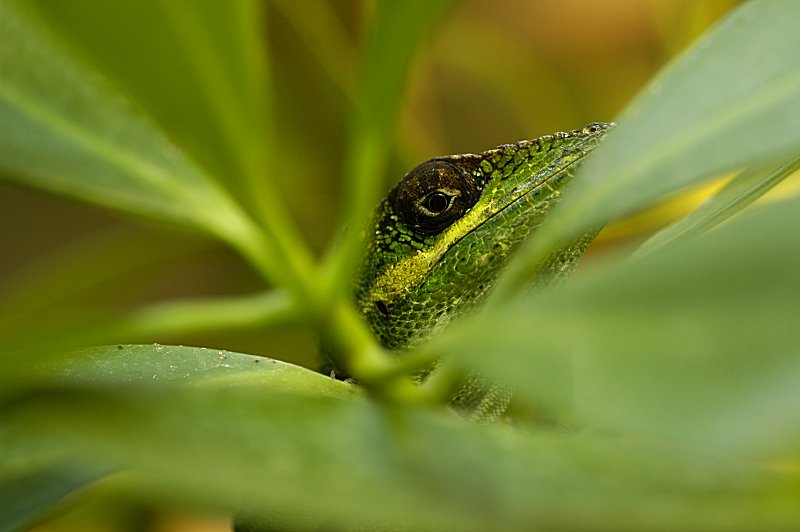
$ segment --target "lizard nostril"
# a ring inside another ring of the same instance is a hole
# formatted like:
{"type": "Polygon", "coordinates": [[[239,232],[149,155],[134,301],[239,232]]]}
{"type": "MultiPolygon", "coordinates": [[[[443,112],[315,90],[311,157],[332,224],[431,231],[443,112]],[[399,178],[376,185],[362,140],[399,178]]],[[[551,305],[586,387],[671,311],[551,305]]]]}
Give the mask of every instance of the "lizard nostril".
{"type": "Polygon", "coordinates": [[[386,305],[383,301],[379,300],[375,303],[377,309],[380,313],[384,315],[388,315],[388,309],[386,305]]]}

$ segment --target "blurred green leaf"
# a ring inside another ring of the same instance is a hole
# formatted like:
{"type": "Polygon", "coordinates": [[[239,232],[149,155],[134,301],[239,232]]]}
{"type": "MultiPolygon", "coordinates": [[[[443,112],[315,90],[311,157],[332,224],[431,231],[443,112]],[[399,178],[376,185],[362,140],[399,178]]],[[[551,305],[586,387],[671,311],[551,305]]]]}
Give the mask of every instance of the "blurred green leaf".
{"type": "Polygon", "coordinates": [[[112,4],[99,0],[80,0],[61,2],[34,0],[38,15],[42,17],[106,75],[114,79],[126,94],[146,109],[166,132],[195,160],[202,162],[212,175],[230,188],[240,200],[247,200],[255,190],[252,186],[257,183],[259,195],[268,186],[268,155],[270,144],[267,131],[268,123],[265,48],[260,41],[263,37],[263,15],[260,2],[245,0],[226,2],[203,0],[161,2],[156,0],[119,1],[112,4]]]}
{"type": "Polygon", "coordinates": [[[0,3],[0,147],[5,155],[0,163],[7,176],[29,186],[136,214],[185,224],[223,239],[245,256],[260,272],[272,280],[290,286],[295,294],[308,294],[310,259],[302,241],[294,238],[278,208],[266,209],[264,233],[215,181],[177,150],[167,137],[94,72],[76,61],[63,46],[38,21],[14,0],[0,3]]]}
{"type": "Polygon", "coordinates": [[[307,9],[306,5],[290,0],[273,0],[272,5],[281,12],[295,29],[319,67],[331,80],[347,100],[353,100],[355,71],[354,58],[358,56],[351,36],[347,34],[343,21],[337,16],[335,4],[321,2],[314,5],[314,9],[307,9]]]}
{"type": "Polygon", "coordinates": [[[225,193],[180,154],[164,136],[93,73],[71,59],[58,44],[13,0],[0,3],[0,149],[4,154],[0,163],[11,178],[30,186],[141,215],[180,222],[227,239],[233,238],[247,222],[225,193]]]}
{"type": "Polygon", "coordinates": [[[298,310],[285,292],[273,290],[264,292],[238,296],[179,300],[173,300],[142,306],[123,315],[106,325],[110,335],[117,335],[117,338],[134,338],[139,339],[218,330],[229,330],[255,328],[262,328],[269,325],[301,322],[298,310]]]}
{"type": "MultiPolygon", "coordinates": [[[[93,471],[128,467],[137,481],[130,495],[162,506],[186,502],[250,514],[276,528],[339,527],[429,529],[792,529],[800,523],[800,480],[796,473],[800,379],[794,318],[798,313],[797,202],[724,227],[696,241],[688,238],[612,272],[592,273],[560,292],[545,292],[467,321],[432,344],[424,355],[450,353],[459,371],[482,373],[514,384],[524,404],[556,409],[557,421],[590,426],[585,431],[529,431],[529,426],[470,426],[449,413],[415,411],[363,399],[355,387],[286,363],[224,351],[156,345],[96,347],[74,353],[53,334],[51,347],[3,354],[0,393],[0,488],[14,519],[28,522],[93,471]]],[[[346,278],[360,248],[359,224],[351,222],[339,251],[329,252],[326,275],[314,275],[311,259],[268,184],[272,146],[260,3],[253,1],[104,2],[95,0],[55,3],[36,0],[37,12],[5,0],[0,9],[0,170],[31,186],[128,212],[188,224],[231,243],[282,289],[246,297],[162,303],[140,309],[120,321],[104,316],[90,330],[73,328],[81,307],[51,321],[75,342],[83,333],[120,335],[248,324],[309,310],[307,321],[353,350],[372,348],[357,317],[320,292],[324,282],[346,291],[346,278]],[[262,232],[224,191],[221,182],[265,221],[262,232]],[[122,94],[154,117],[157,127],[122,94]]],[[[652,86],[593,160],[556,222],[529,251],[531,262],[571,232],[632,210],[717,172],[796,156],[799,83],[794,4],[778,1],[749,3],[652,86]]],[[[376,201],[411,59],[420,39],[452,2],[377,2],[354,104],[347,157],[346,217],[362,221],[376,201]]],[[[707,208],[686,219],[692,233],[740,209],[780,176],[745,173],[707,208]]],[[[324,50],[318,56],[340,86],[348,88],[346,51],[324,50]]],[[[312,157],[316,147],[302,146],[281,155],[281,164],[307,168],[293,158],[312,157]]],[[[23,301],[32,315],[45,293],[68,293],[53,283],[23,301]]],[[[328,16],[297,27],[310,38],[329,39],[321,26],[328,16]]],[[[338,4],[322,15],[346,18],[338,4]]]]}
{"type": "Polygon", "coordinates": [[[296,365],[272,359],[222,350],[183,346],[154,345],[128,345],[92,347],[72,352],[64,363],[53,365],[48,371],[57,371],[58,381],[73,384],[101,386],[115,388],[122,386],[165,386],[170,384],[235,387],[254,386],[273,392],[287,392],[301,395],[344,398],[356,397],[360,392],[354,386],[296,365]]]}
{"type": "Polygon", "coordinates": [[[800,34],[796,31],[795,22],[800,16],[800,3],[790,0],[748,2],[733,12],[654,80],[619,118],[619,125],[597,151],[591,155],[562,202],[502,281],[498,296],[505,295],[526,284],[530,274],[553,247],[591,227],[612,218],[646,207],[665,195],[709,177],[745,166],[793,155],[800,151],[800,75],[800,34]]]}
{"type": "Polygon", "coordinates": [[[800,156],[777,165],[773,164],[761,165],[749,169],[741,173],[728,183],[715,196],[686,216],[655,234],[637,249],[635,255],[642,255],[653,251],[676,240],[700,233],[713,227],[744,209],[800,168],[800,156]]]}
{"type": "Polygon", "coordinates": [[[111,283],[130,283],[132,278],[148,269],[153,270],[163,261],[208,246],[207,242],[199,241],[184,234],[182,239],[173,239],[157,232],[136,230],[129,227],[114,227],[90,235],[76,242],[53,251],[43,258],[28,265],[17,274],[7,277],[0,282],[0,334],[3,344],[8,344],[8,334],[23,335],[34,335],[36,327],[86,304],[86,300],[106,294],[111,283]]]}
{"type": "Polygon", "coordinates": [[[51,469],[41,469],[33,472],[11,476],[0,475],[0,500],[4,501],[0,506],[0,531],[7,532],[26,530],[40,520],[58,502],[75,490],[98,478],[100,476],[89,471],[63,471],[51,469]]]}
{"type": "MultiPolygon", "coordinates": [[[[63,361],[51,361],[46,368],[38,368],[38,372],[28,371],[27,379],[38,373],[43,376],[38,385],[45,381],[55,382],[60,386],[82,386],[110,390],[130,389],[133,397],[158,389],[173,388],[177,385],[202,388],[253,389],[290,393],[299,396],[347,399],[358,397],[361,393],[356,387],[301,367],[271,359],[220,350],[179,346],[154,345],[100,346],[69,352],[63,361]]],[[[72,491],[102,476],[97,472],[114,470],[115,462],[100,460],[92,463],[65,461],[66,449],[55,442],[42,441],[19,447],[12,445],[5,438],[10,434],[0,427],[0,494],[4,503],[0,508],[0,526],[9,525],[14,530],[23,524],[37,519],[56,502],[72,491]]],[[[23,393],[20,386],[15,393],[23,393]]]]}
{"type": "Polygon", "coordinates": [[[649,527],[715,529],[735,521],[740,528],[789,526],[797,521],[797,479],[750,466],[636,440],[556,433],[531,434],[508,427],[471,425],[450,417],[386,409],[368,402],[315,399],[243,388],[205,387],[201,389],[56,390],[23,399],[3,410],[0,443],[17,450],[49,444],[71,454],[77,463],[129,466],[142,481],[140,495],[161,501],[189,501],[213,508],[241,510],[267,517],[273,528],[304,528],[345,525],[458,530],[498,529],[517,530],[554,526],[581,529],[637,528],[647,522],[649,527]]]}
{"type": "Polygon", "coordinates": [[[174,300],[144,305],[128,311],[113,311],[77,306],[68,311],[62,310],[38,312],[38,320],[34,318],[16,320],[13,315],[0,320],[0,332],[3,338],[3,349],[0,354],[4,371],[0,375],[0,382],[8,388],[0,394],[7,393],[36,375],[31,365],[45,361],[74,355],[68,349],[73,346],[118,341],[150,341],[155,338],[173,337],[194,333],[225,330],[250,329],[300,321],[297,309],[284,292],[270,291],[248,295],[200,299],[174,300]]]}
{"type": "Polygon", "coordinates": [[[700,445],[712,450],[762,456],[796,451],[800,442],[800,429],[796,421],[800,415],[800,331],[796,322],[800,311],[800,249],[797,245],[800,225],[800,202],[792,201],[729,224],[701,238],[683,241],[604,273],[580,279],[566,287],[524,298],[481,317],[480,327],[470,320],[447,332],[435,345],[463,364],[513,386],[517,395],[531,404],[556,406],[564,419],[583,424],[648,434],[664,440],[700,445]]]}
{"type": "Polygon", "coordinates": [[[333,289],[348,290],[353,267],[362,249],[361,229],[377,203],[382,189],[393,129],[406,85],[412,57],[422,37],[452,7],[456,0],[415,0],[400,2],[384,0],[377,2],[374,18],[363,53],[358,86],[353,104],[348,143],[344,166],[345,186],[344,214],[341,221],[345,237],[335,243],[335,249],[329,250],[329,267],[332,271],[333,289]]]}
{"type": "MultiPolygon", "coordinates": [[[[50,2],[43,2],[40,12],[81,47],[82,51],[100,66],[104,73],[117,79],[131,96],[154,116],[164,130],[196,161],[204,163],[215,179],[229,188],[240,205],[247,208],[267,232],[273,247],[269,254],[288,264],[289,275],[281,276],[285,282],[294,283],[294,276],[309,276],[311,257],[276,190],[273,173],[274,154],[267,50],[263,42],[265,36],[263,3],[256,0],[217,1],[213,0],[178,0],[167,2],[152,0],[116,2],[112,5],[100,0],[81,0],[64,4],[52,11],[50,2]]],[[[245,250],[251,261],[258,265],[264,258],[245,250]]],[[[281,266],[269,266],[273,271],[281,266]]]]}
{"type": "MultiPolygon", "coordinates": [[[[143,277],[152,277],[163,261],[204,245],[184,234],[181,242],[159,233],[133,231],[129,228],[114,228],[90,236],[72,245],[67,246],[32,264],[0,285],[0,359],[3,369],[0,373],[0,387],[11,387],[24,382],[34,360],[60,355],[68,346],[120,341],[149,341],[173,330],[207,326],[208,316],[199,317],[206,311],[227,312],[227,320],[215,319],[221,327],[241,317],[241,309],[236,309],[232,300],[216,300],[214,309],[208,308],[209,301],[194,301],[199,305],[190,313],[187,302],[155,303],[130,311],[125,310],[124,299],[140,285],[143,277]],[[184,312],[178,317],[175,313],[179,304],[184,312]],[[161,321],[154,323],[152,319],[160,316],[161,321]]],[[[250,310],[249,323],[258,322],[263,312],[253,312],[254,305],[251,298],[247,306],[250,310]]],[[[274,310],[274,305],[266,304],[262,311],[274,310]]]]}

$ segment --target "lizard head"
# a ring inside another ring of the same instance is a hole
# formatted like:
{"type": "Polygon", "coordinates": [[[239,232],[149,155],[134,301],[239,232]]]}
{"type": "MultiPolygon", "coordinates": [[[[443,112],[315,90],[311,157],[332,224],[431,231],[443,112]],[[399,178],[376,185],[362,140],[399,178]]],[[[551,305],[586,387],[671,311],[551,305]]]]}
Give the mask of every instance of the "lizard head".
{"type": "MultiPolygon", "coordinates": [[[[605,137],[612,124],[595,123],[568,133],[558,133],[479,153],[439,157],[423,163],[410,171],[390,192],[379,206],[356,289],[356,303],[383,346],[392,349],[410,346],[484,298],[510,256],[543,220],[573,176],[578,165],[605,137]]],[[[582,246],[573,246],[558,259],[560,268],[567,269],[578,259],[588,242],[582,246]]]]}

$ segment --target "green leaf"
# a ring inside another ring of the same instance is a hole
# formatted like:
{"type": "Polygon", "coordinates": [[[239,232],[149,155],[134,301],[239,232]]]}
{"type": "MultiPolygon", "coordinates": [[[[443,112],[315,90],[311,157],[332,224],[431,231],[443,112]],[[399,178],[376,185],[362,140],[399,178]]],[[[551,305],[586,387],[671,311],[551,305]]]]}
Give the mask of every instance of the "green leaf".
{"type": "Polygon", "coordinates": [[[332,286],[336,289],[346,289],[362,245],[361,228],[378,202],[383,183],[396,116],[403,96],[413,55],[421,39],[455,2],[454,0],[417,0],[398,2],[384,0],[377,2],[374,18],[363,54],[359,82],[352,111],[347,151],[344,166],[346,181],[344,211],[342,222],[345,237],[337,243],[335,250],[329,250],[329,267],[332,271],[332,286]]]}
{"type": "Polygon", "coordinates": [[[33,187],[143,216],[185,224],[227,241],[273,282],[291,285],[295,293],[303,293],[302,286],[309,277],[310,259],[301,241],[295,238],[278,205],[260,210],[269,212],[262,231],[216,182],[177,149],[167,137],[95,72],[72,57],[65,47],[46,30],[38,20],[12,0],[0,4],[0,147],[5,155],[0,162],[3,176],[33,187]]]}
{"type": "Polygon", "coordinates": [[[124,338],[135,338],[169,336],[178,334],[197,333],[218,330],[250,329],[272,325],[296,322],[300,321],[297,309],[284,292],[276,290],[239,296],[208,298],[198,298],[183,300],[172,300],[140,307],[107,324],[112,333],[124,338]]]}
{"type": "MultiPolygon", "coordinates": [[[[131,390],[132,397],[178,386],[205,389],[259,389],[293,394],[297,396],[348,399],[361,395],[354,386],[297,366],[275,360],[221,350],[176,346],[128,345],[94,347],[68,353],[64,362],[52,361],[42,373],[51,377],[45,379],[63,386],[83,386],[111,390],[131,390]]],[[[0,429],[0,494],[4,503],[0,508],[0,527],[8,525],[13,530],[40,517],[67,494],[102,476],[97,472],[115,469],[113,462],[96,461],[91,463],[64,462],[65,450],[61,446],[43,442],[19,447],[9,446],[4,437],[9,434],[0,429]]]]}
{"type": "Polygon", "coordinates": [[[703,232],[715,226],[744,209],[800,168],[800,156],[777,165],[773,164],[754,167],[743,172],[728,183],[711,199],[686,216],[655,234],[637,249],[635,255],[642,255],[653,251],[676,240],[703,232]]]}
{"type": "Polygon", "coordinates": [[[517,396],[528,403],[558,409],[561,419],[601,428],[613,428],[747,456],[774,456],[798,450],[800,430],[796,421],[800,415],[800,329],[796,326],[800,308],[800,249],[797,245],[800,222],[800,202],[792,201],[763,210],[696,239],[685,240],[609,271],[579,279],[567,286],[525,298],[481,316],[480,326],[469,320],[450,331],[435,344],[470,370],[478,371],[513,386],[517,396]]]}
{"type": "Polygon", "coordinates": [[[274,0],[271,5],[284,16],[289,24],[297,33],[307,47],[309,55],[347,100],[354,100],[354,75],[356,52],[355,45],[347,31],[343,20],[339,17],[334,4],[324,3],[316,4],[313,10],[305,9],[305,5],[289,0],[274,0]]]}
{"type": "Polygon", "coordinates": [[[117,227],[94,234],[71,245],[64,246],[40,260],[34,262],[0,284],[0,357],[3,367],[0,377],[0,388],[23,380],[33,361],[52,352],[61,352],[70,346],[125,341],[150,341],[177,333],[266,323],[265,316],[287,315],[280,309],[290,306],[285,295],[268,297],[263,294],[206,300],[176,300],[145,305],[132,310],[124,310],[126,301],[163,262],[209,244],[184,234],[182,242],[160,232],[140,231],[117,227]]]}
{"type": "Polygon", "coordinates": [[[215,349],[151,344],[135,345],[100,346],[75,350],[50,346],[0,353],[5,371],[0,380],[3,384],[0,400],[15,396],[53,379],[68,384],[119,386],[140,386],[193,385],[257,386],[273,391],[284,391],[305,395],[344,398],[357,396],[361,391],[354,386],[296,365],[268,358],[215,349]]]}
{"type": "Polygon", "coordinates": [[[74,243],[62,247],[0,281],[0,342],[7,347],[9,335],[35,335],[35,328],[74,312],[77,307],[85,307],[89,300],[102,298],[109,286],[135,282],[136,275],[151,271],[164,261],[196,250],[209,243],[182,235],[182,239],[171,238],[161,232],[134,230],[129,227],[114,227],[87,236],[74,243]]]}
{"type": "Polygon", "coordinates": [[[790,527],[798,522],[797,480],[755,467],[633,439],[559,433],[532,434],[504,426],[470,425],[450,416],[387,409],[364,401],[344,401],[270,393],[254,388],[206,387],[202,389],[54,390],[19,400],[1,413],[0,444],[17,452],[20,459],[28,447],[55,446],[72,459],[67,463],[129,467],[140,485],[138,495],[164,502],[181,501],[259,516],[276,529],[344,526],[468,530],[526,530],[552,527],[583,529],[685,528],[712,529],[734,522],[741,527],[790,527]]]}
{"type": "Polygon", "coordinates": [[[203,0],[162,2],[149,0],[108,3],[100,0],[78,0],[67,3],[55,3],[37,0],[33,4],[42,18],[103,73],[118,83],[131,98],[144,107],[164,131],[243,201],[255,191],[249,187],[257,181],[259,192],[264,186],[263,178],[267,174],[269,155],[267,100],[265,47],[261,43],[264,15],[259,2],[240,0],[225,3],[203,0]]]}
{"type": "Polygon", "coordinates": [[[0,507],[0,532],[11,532],[21,530],[27,530],[49,512],[54,505],[75,490],[100,477],[89,471],[64,471],[43,469],[38,471],[10,476],[0,475],[0,499],[3,503],[0,507]]]}
{"type": "Polygon", "coordinates": [[[0,4],[0,149],[4,154],[0,166],[11,178],[30,186],[141,215],[181,222],[212,234],[229,238],[246,223],[238,209],[218,187],[175,149],[165,136],[94,73],[76,62],[12,0],[0,4]]]}
{"type": "Polygon", "coordinates": [[[271,291],[249,295],[201,299],[173,300],[145,305],[129,311],[112,311],[78,305],[54,311],[49,309],[40,311],[34,316],[17,319],[11,312],[0,316],[0,335],[3,347],[0,353],[3,369],[0,373],[1,395],[23,385],[37,375],[31,367],[40,362],[63,357],[74,346],[121,341],[149,341],[154,338],[171,337],[224,330],[250,329],[300,321],[297,310],[283,291],[271,291]]]}
{"type": "Polygon", "coordinates": [[[800,78],[800,35],[793,24],[800,16],[800,3],[790,0],[748,2],[732,13],[653,81],[619,118],[619,125],[597,151],[591,155],[565,197],[503,281],[498,296],[502,297],[525,285],[536,265],[559,243],[609,219],[641,209],[670,193],[710,177],[746,166],[794,155],[800,150],[800,78]]]}
{"type": "Polygon", "coordinates": [[[58,381],[70,384],[90,385],[116,388],[120,386],[162,386],[179,384],[183,385],[239,387],[246,386],[262,387],[272,392],[281,391],[301,395],[344,398],[356,397],[359,392],[354,386],[296,365],[272,359],[222,350],[182,346],[154,345],[125,345],[92,347],[69,353],[66,361],[49,369],[57,371],[58,381]]]}
{"type": "Polygon", "coordinates": [[[276,189],[272,177],[275,154],[271,117],[267,47],[263,44],[265,15],[262,3],[254,0],[217,1],[211,0],[178,0],[163,2],[158,0],[126,1],[110,4],[101,0],[78,0],[65,4],[37,1],[39,14],[71,42],[106,75],[112,78],[157,121],[159,125],[193,160],[202,163],[210,172],[210,177],[223,184],[266,230],[277,249],[270,254],[285,257],[295,271],[308,270],[311,258],[276,189]]]}

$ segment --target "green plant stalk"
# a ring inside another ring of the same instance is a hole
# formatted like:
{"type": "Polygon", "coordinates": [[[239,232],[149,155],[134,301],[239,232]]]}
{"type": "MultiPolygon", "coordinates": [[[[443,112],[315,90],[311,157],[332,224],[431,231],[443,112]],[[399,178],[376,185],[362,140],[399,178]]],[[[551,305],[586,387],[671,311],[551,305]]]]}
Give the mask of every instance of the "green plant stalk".
{"type": "Polygon", "coordinates": [[[136,309],[106,327],[108,335],[123,338],[156,338],[167,335],[175,335],[222,330],[243,329],[273,325],[278,323],[295,322],[301,320],[298,311],[287,294],[277,290],[240,296],[223,298],[162,302],[136,309]]]}
{"type": "Polygon", "coordinates": [[[312,262],[311,251],[304,245],[299,231],[292,222],[283,202],[279,201],[273,182],[269,177],[270,167],[269,162],[274,159],[272,133],[267,125],[272,123],[267,113],[271,110],[269,99],[267,61],[260,43],[252,42],[252,38],[261,34],[259,21],[266,15],[256,1],[234,2],[242,28],[255,24],[259,27],[240,33],[242,41],[239,46],[243,56],[248,57],[252,75],[244,87],[235,87],[232,81],[216,74],[223,69],[225,58],[207,44],[203,34],[198,31],[202,24],[191,2],[161,4],[179,35],[196,74],[203,81],[199,87],[207,92],[211,111],[216,114],[235,160],[239,166],[238,171],[245,187],[240,200],[285,257],[296,268],[301,261],[308,267],[312,262]],[[193,20],[191,24],[174,22],[188,17],[193,20]],[[237,89],[245,91],[244,99],[237,93],[237,89]]]}
{"type": "MultiPolygon", "coordinates": [[[[283,268],[282,272],[292,274],[283,276],[281,280],[292,295],[303,314],[319,333],[329,355],[337,361],[340,368],[347,368],[348,373],[360,379],[368,389],[378,390],[369,384],[374,381],[373,375],[387,373],[394,363],[379,346],[350,301],[339,295],[333,296],[324,290],[323,278],[305,264],[297,260],[298,255],[290,255],[295,262],[292,268],[283,268]]],[[[252,225],[253,230],[249,233],[238,231],[230,243],[259,271],[267,277],[272,259],[266,252],[262,233],[252,225]]],[[[392,385],[381,388],[381,396],[388,397],[414,395],[414,391],[399,378],[392,381],[392,385]]]]}
{"type": "Polygon", "coordinates": [[[345,184],[343,212],[341,227],[342,238],[326,252],[323,269],[329,291],[343,295],[347,294],[360,257],[363,252],[363,232],[368,223],[370,213],[378,201],[388,158],[391,133],[397,115],[413,54],[421,38],[454,4],[454,0],[417,0],[398,2],[384,0],[378,2],[360,70],[361,76],[352,107],[352,117],[344,166],[345,184]]]}

